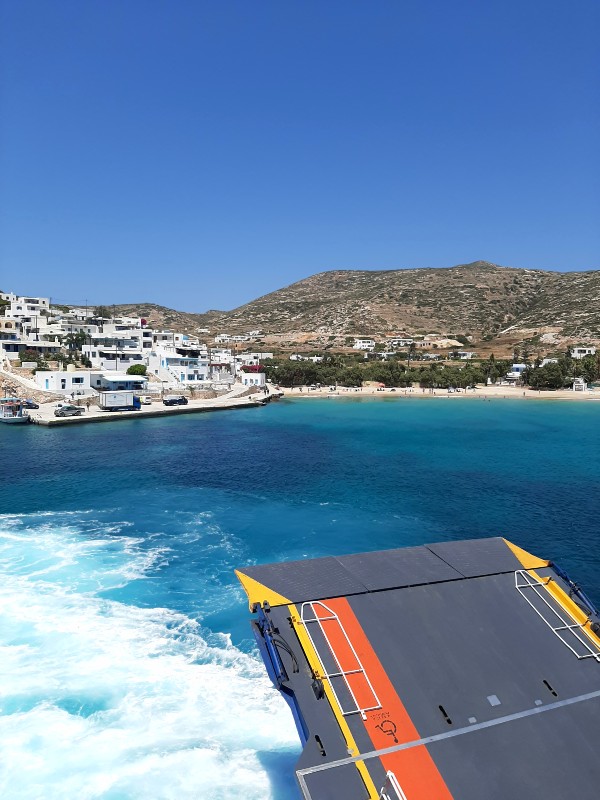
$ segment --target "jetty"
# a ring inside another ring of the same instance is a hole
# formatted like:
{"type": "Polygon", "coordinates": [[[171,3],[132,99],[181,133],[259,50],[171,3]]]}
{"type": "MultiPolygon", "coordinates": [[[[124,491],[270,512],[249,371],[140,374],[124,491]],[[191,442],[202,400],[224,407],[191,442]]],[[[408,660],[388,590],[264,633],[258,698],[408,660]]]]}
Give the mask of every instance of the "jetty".
{"type": "Polygon", "coordinates": [[[164,406],[161,399],[157,398],[149,405],[143,405],[140,409],[123,411],[105,411],[92,404],[89,409],[82,403],[83,412],[80,416],[58,417],[54,415],[56,404],[52,403],[41,404],[39,409],[29,412],[30,420],[33,424],[52,427],[148,418],[214,412],[212,411],[235,410],[263,406],[279,395],[275,389],[267,394],[257,393],[249,394],[246,387],[238,386],[226,394],[216,398],[189,399],[187,405],[164,406]]]}

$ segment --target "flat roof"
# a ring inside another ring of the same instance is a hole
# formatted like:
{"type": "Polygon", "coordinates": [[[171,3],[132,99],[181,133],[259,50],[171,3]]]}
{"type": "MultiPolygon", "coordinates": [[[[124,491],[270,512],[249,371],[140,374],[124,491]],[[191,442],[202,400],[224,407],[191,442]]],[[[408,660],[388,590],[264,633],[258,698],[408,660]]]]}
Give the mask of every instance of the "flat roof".
{"type": "Polygon", "coordinates": [[[304,748],[295,770],[303,795],[309,800],[388,798],[392,800],[509,800],[524,795],[545,800],[573,795],[580,800],[597,800],[600,765],[596,752],[600,734],[600,619],[586,596],[553,564],[530,554],[500,537],[335,557],[246,567],[237,571],[254,613],[252,627],[268,672],[292,708],[304,748]]]}

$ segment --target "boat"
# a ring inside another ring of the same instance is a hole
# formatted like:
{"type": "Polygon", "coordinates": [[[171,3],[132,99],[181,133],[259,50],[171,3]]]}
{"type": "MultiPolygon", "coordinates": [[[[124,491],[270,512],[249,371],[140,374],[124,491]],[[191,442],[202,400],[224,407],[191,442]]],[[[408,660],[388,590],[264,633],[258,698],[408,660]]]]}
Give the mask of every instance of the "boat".
{"type": "Polygon", "coordinates": [[[525,796],[530,800],[576,797],[580,800],[598,800],[600,771],[597,747],[600,740],[600,617],[592,602],[558,565],[535,556],[507,540],[497,537],[291,562],[242,567],[235,571],[249,598],[253,632],[269,676],[290,706],[303,747],[294,772],[304,800],[505,800],[525,796]]]}
{"type": "Polygon", "coordinates": [[[18,398],[5,397],[0,399],[0,422],[12,424],[25,424],[30,422],[30,418],[27,411],[25,410],[23,401],[18,398]]]}

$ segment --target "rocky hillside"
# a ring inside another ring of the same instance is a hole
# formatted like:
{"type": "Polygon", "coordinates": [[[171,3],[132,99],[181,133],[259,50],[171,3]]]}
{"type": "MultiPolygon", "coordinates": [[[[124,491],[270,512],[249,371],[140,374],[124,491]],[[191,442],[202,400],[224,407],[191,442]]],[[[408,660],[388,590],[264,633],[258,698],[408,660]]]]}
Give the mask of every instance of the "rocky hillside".
{"type": "Polygon", "coordinates": [[[215,317],[221,317],[225,312],[211,311],[202,314],[198,314],[179,311],[153,303],[139,303],[135,304],[108,305],[110,313],[119,316],[145,317],[150,327],[163,328],[169,330],[188,332],[196,332],[198,328],[206,327],[210,328],[215,317]]]}
{"type": "Polygon", "coordinates": [[[528,335],[533,333],[582,338],[600,338],[600,272],[563,273],[503,267],[486,262],[480,261],[447,269],[426,269],[379,271],[334,271],[318,274],[260,298],[228,313],[212,315],[211,326],[230,333],[259,328],[267,332],[309,332],[323,335],[382,334],[393,332],[430,332],[470,334],[477,338],[501,336],[503,331],[528,335]]]}
{"type": "Polygon", "coordinates": [[[372,271],[333,271],[317,274],[257,299],[229,312],[210,311],[204,314],[187,314],[152,304],[117,306],[119,313],[145,316],[151,324],[191,331],[205,326],[212,332],[240,333],[260,328],[267,334],[286,334],[282,339],[298,339],[303,336],[319,340],[355,335],[385,335],[393,332],[465,334],[488,341],[507,337],[514,340],[530,338],[551,343],[565,340],[600,341],[600,271],[564,273],[503,267],[482,261],[445,269],[419,269],[372,271]]]}

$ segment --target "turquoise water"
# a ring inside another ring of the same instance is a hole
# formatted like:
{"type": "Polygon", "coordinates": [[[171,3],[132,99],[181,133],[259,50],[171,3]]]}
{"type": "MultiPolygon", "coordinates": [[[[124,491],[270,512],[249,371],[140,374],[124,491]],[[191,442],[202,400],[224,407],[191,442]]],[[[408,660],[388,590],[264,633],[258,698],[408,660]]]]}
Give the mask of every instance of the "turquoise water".
{"type": "Polygon", "coordinates": [[[409,545],[448,539],[502,535],[537,554],[557,560],[600,603],[600,538],[597,531],[600,478],[600,404],[440,398],[289,400],[258,409],[51,429],[1,427],[3,476],[0,493],[0,792],[5,800],[96,798],[119,800],[138,798],[281,800],[298,797],[290,776],[299,748],[290,713],[268,682],[250,641],[247,608],[232,571],[236,565],[409,545]]]}

